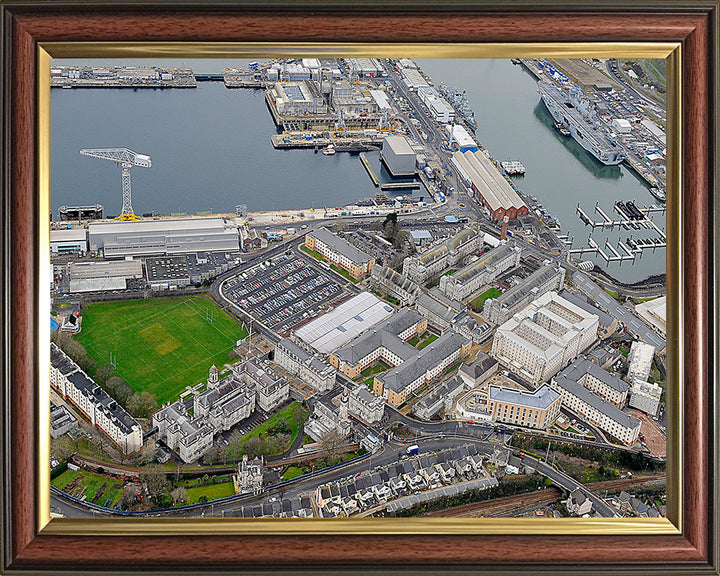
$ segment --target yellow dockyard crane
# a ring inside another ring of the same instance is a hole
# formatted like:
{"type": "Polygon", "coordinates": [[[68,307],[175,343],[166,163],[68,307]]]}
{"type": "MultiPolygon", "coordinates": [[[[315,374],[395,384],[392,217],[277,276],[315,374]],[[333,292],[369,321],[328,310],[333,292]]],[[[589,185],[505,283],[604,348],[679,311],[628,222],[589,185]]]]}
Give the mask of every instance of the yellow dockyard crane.
{"type": "Polygon", "coordinates": [[[81,149],[79,154],[95,158],[113,161],[122,167],[122,208],[121,213],[116,219],[124,221],[139,219],[133,212],[131,200],[131,184],[130,169],[132,166],[151,167],[151,160],[148,155],[140,154],[126,148],[111,148],[107,149],[81,149]]]}

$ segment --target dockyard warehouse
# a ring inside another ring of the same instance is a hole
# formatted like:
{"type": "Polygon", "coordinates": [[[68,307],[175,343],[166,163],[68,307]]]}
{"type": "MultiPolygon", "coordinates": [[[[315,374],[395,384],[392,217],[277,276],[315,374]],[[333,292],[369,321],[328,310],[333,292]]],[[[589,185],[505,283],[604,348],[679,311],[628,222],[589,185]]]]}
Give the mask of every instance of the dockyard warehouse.
{"type": "Polygon", "coordinates": [[[50,234],[51,248],[51,253],[68,252],[75,251],[85,255],[88,244],[86,230],[82,228],[72,228],[74,229],[56,230],[51,230],[50,234]]]}
{"type": "Polygon", "coordinates": [[[222,217],[198,218],[167,219],[155,220],[91,222],[88,231],[90,250],[94,252],[102,250],[105,258],[123,258],[127,256],[177,254],[203,252],[239,252],[239,238],[237,228],[226,224],[222,217]]]}
{"type": "Polygon", "coordinates": [[[321,316],[297,330],[295,335],[300,339],[320,353],[330,353],[371,327],[392,315],[393,308],[368,292],[363,292],[345,302],[332,311],[321,316]]]}
{"type": "Polygon", "coordinates": [[[528,208],[518,194],[493,163],[482,151],[457,152],[453,154],[453,163],[459,167],[461,175],[466,179],[476,194],[478,199],[489,211],[493,219],[500,220],[506,215],[511,218],[515,218],[519,216],[528,214],[528,208]]]}
{"type": "Polygon", "coordinates": [[[405,136],[400,136],[394,135],[385,137],[383,141],[383,145],[381,153],[381,157],[390,172],[392,176],[410,176],[415,174],[416,160],[416,153],[405,136]]]}

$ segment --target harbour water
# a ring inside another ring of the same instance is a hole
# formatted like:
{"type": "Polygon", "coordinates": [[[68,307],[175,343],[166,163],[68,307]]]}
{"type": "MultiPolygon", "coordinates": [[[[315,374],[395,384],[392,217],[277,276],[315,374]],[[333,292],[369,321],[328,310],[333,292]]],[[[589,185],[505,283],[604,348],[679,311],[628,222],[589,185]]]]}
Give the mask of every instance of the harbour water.
{"type": "MultiPolygon", "coordinates": [[[[56,215],[60,205],[103,203],[107,215],[117,214],[121,206],[120,170],[115,164],[80,156],[80,148],[105,147],[127,147],[152,157],[152,169],[132,168],[133,204],[136,213],[156,211],[162,213],[233,212],[237,204],[246,204],[249,210],[274,210],[341,205],[372,196],[377,192],[358,156],[341,153],[329,157],[309,150],[274,150],[269,137],[276,131],[260,90],[228,89],[218,82],[207,82],[186,90],[119,89],[51,90],[51,204],[56,215]]],[[[636,200],[639,205],[655,203],[646,186],[625,166],[606,167],[598,163],[573,140],[561,137],[552,127],[552,118],[541,103],[534,79],[520,67],[503,60],[417,61],[433,81],[466,90],[478,124],[477,137],[499,160],[521,160],[528,173],[515,181],[521,190],[537,198],[575,240],[574,248],[586,245],[590,229],[583,226],[574,211],[578,201],[589,212],[597,202],[608,212],[616,200],[636,200]]],[[[633,265],[607,265],[608,272],[623,282],[634,282],[665,271],[665,249],[645,254],[633,265]]],[[[197,72],[220,72],[224,66],[245,66],[246,61],[212,60],[203,62],[156,60],[151,63],[163,66],[190,66],[197,72]]],[[[629,231],[596,231],[592,237],[602,246],[607,236],[613,242],[630,235],[629,231]]],[[[375,151],[366,155],[381,182],[390,180],[375,151]]],[[[654,221],[664,228],[664,217],[656,215],[654,221]]],[[[62,64],[90,62],[57,61],[62,64]]],[[[600,257],[594,260],[605,267],[600,257]]]]}

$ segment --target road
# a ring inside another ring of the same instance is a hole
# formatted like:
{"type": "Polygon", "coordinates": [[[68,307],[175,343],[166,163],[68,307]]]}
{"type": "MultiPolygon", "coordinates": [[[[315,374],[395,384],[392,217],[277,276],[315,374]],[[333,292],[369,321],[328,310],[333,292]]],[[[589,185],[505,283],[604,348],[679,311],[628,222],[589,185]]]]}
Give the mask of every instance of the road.
{"type": "Polygon", "coordinates": [[[628,308],[618,302],[600,287],[586,275],[577,270],[572,277],[575,285],[588,296],[597,303],[600,308],[605,310],[625,326],[629,332],[639,337],[642,341],[655,347],[658,352],[664,351],[666,344],[666,340],[654,330],[647,325],[641,320],[628,308]]]}

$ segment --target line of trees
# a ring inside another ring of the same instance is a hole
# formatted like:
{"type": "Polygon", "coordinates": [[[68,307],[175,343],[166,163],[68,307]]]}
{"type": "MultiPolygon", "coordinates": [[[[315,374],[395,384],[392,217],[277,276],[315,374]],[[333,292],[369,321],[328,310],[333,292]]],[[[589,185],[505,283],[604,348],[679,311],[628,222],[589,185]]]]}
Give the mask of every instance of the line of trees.
{"type": "Polygon", "coordinates": [[[117,374],[112,366],[105,364],[99,366],[95,360],[90,357],[85,347],[76,340],[59,330],[55,330],[50,338],[60,348],[87,374],[91,376],[107,393],[134,417],[139,418],[147,418],[157,409],[158,404],[154,395],[148,391],[135,392],[129,384],[117,374]]]}

